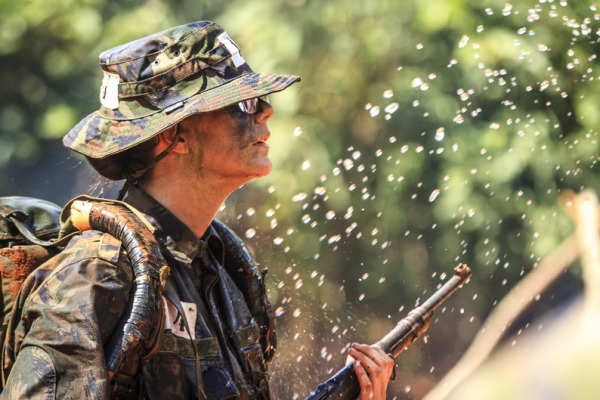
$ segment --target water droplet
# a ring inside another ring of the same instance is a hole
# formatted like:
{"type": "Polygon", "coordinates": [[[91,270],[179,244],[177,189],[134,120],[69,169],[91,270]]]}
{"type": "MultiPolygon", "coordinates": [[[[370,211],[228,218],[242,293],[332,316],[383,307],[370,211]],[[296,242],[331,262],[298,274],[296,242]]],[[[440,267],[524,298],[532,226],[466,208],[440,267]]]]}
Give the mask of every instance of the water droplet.
{"type": "Polygon", "coordinates": [[[334,235],[329,238],[328,240],[328,244],[330,244],[335,243],[340,241],[342,237],[338,234],[339,235],[334,235]]]}
{"type": "Polygon", "coordinates": [[[307,193],[298,193],[292,197],[292,201],[295,202],[299,202],[303,201],[308,197],[307,193]]]}
{"type": "Polygon", "coordinates": [[[438,189],[434,189],[436,190],[433,190],[429,197],[429,202],[431,202],[435,201],[439,194],[440,194],[440,190],[438,189]]]}
{"type": "Polygon", "coordinates": [[[435,140],[437,141],[441,141],[444,139],[445,133],[445,128],[443,127],[439,127],[441,128],[438,128],[435,134],[435,140]]]}
{"type": "Polygon", "coordinates": [[[398,110],[399,106],[400,105],[396,102],[394,102],[385,107],[384,111],[389,114],[393,114],[394,112],[398,110]]]}
{"type": "Polygon", "coordinates": [[[349,170],[353,168],[354,164],[353,160],[347,158],[343,161],[343,165],[346,170],[349,170]]]}
{"type": "Polygon", "coordinates": [[[411,85],[414,89],[415,88],[419,87],[424,84],[423,80],[420,78],[414,78],[411,83],[411,85]]]}

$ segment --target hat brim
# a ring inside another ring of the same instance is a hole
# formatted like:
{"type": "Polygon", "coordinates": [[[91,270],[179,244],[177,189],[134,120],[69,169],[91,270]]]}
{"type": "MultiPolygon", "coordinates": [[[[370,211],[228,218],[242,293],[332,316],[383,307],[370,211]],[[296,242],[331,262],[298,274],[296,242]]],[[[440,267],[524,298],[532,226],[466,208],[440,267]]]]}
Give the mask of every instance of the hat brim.
{"type": "Polygon", "coordinates": [[[296,82],[301,81],[299,76],[292,75],[248,73],[217,87],[192,96],[182,102],[181,106],[175,105],[141,118],[125,120],[117,120],[108,118],[99,110],[89,115],[73,128],[63,139],[64,145],[69,148],[92,159],[102,159],[120,153],[148,140],[193,114],[218,110],[243,100],[267,95],[281,91],[296,82]]]}

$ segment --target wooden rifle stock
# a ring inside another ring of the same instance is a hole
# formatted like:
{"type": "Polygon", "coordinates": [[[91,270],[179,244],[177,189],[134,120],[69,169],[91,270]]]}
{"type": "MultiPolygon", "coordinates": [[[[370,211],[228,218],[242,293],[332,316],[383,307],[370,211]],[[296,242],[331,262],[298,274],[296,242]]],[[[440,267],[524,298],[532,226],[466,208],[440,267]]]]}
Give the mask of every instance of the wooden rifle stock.
{"type": "MultiPolygon", "coordinates": [[[[434,311],[452,294],[471,277],[471,269],[465,264],[459,264],[454,270],[454,276],[423,303],[415,308],[379,341],[375,344],[395,358],[427,330],[434,311]]],[[[344,400],[354,400],[358,397],[360,390],[357,378],[353,369],[353,362],[345,366],[327,380],[319,385],[316,391],[306,398],[306,400],[323,400],[327,399],[344,400]]]]}

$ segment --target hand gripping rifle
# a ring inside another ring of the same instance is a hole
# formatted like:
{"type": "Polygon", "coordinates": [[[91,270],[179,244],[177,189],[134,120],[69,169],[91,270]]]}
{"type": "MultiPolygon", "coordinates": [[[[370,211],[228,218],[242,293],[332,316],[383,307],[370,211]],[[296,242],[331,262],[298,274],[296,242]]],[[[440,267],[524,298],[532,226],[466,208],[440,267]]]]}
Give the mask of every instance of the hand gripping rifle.
{"type": "MultiPolygon", "coordinates": [[[[379,341],[375,345],[379,347],[395,358],[427,330],[434,311],[471,276],[471,269],[465,264],[459,264],[454,270],[454,276],[448,281],[421,305],[415,308],[379,341]]],[[[353,369],[353,363],[349,363],[326,381],[320,384],[315,392],[308,396],[305,400],[324,400],[328,399],[343,400],[354,400],[358,397],[360,390],[358,381],[353,369]]]]}

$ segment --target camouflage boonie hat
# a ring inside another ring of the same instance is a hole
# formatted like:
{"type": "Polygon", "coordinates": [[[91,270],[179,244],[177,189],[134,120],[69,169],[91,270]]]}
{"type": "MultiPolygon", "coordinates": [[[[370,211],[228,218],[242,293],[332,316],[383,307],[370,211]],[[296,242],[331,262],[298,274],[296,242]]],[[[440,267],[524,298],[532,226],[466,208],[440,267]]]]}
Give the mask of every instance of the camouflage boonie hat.
{"type": "Polygon", "coordinates": [[[238,47],[218,24],[208,21],[201,21],[179,26],[105,51],[100,56],[100,63],[104,76],[100,92],[101,108],[85,118],[62,139],[65,146],[94,160],[104,159],[129,149],[153,137],[192,114],[217,110],[247,99],[263,96],[280,91],[300,80],[299,76],[254,73],[243,57],[238,47]]]}

